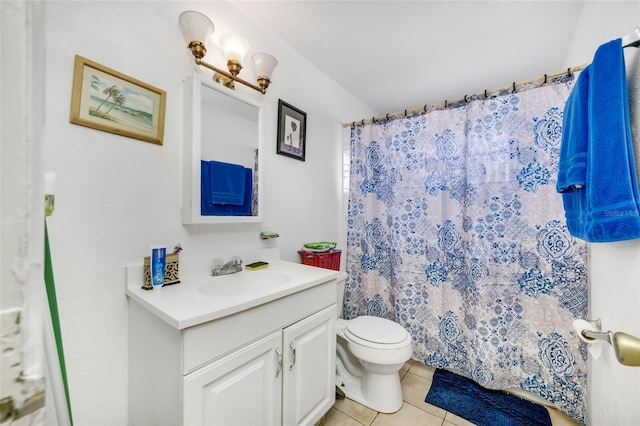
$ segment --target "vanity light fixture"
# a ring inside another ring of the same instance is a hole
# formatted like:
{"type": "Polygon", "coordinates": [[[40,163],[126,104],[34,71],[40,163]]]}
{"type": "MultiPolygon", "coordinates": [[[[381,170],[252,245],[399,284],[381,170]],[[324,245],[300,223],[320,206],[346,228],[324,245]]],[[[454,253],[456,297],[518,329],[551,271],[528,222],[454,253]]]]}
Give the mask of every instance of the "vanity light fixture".
{"type": "Polygon", "coordinates": [[[215,72],[213,77],[215,81],[233,89],[235,81],[265,94],[270,82],[272,73],[278,63],[274,57],[266,53],[255,53],[252,58],[257,76],[257,86],[237,76],[242,68],[242,62],[249,48],[249,44],[244,38],[232,35],[224,36],[220,39],[221,46],[227,60],[228,71],[222,70],[202,60],[206,54],[206,43],[214,30],[214,24],[208,17],[197,11],[188,10],[181,13],[179,17],[179,24],[196,64],[203,66],[215,72]]]}

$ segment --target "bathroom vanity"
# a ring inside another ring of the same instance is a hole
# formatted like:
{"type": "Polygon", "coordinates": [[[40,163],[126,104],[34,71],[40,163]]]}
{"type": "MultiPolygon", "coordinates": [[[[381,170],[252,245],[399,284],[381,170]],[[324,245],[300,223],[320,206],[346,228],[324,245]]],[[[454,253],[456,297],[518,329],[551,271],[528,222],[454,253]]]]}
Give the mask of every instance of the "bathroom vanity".
{"type": "Polygon", "coordinates": [[[336,283],[337,272],[269,258],[270,267],[261,270],[240,272],[219,277],[205,276],[185,277],[180,284],[149,291],[142,290],[142,265],[128,266],[126,293],[129,299],[129,425],[288,425],[315,424],[335,403],[336,283]]]}

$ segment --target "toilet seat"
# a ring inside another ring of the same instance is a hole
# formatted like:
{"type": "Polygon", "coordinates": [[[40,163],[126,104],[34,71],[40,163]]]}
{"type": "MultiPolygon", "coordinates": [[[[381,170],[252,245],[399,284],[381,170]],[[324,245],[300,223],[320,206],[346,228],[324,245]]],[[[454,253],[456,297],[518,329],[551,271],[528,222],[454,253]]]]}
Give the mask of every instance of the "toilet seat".
{"type": "Polygon", "coordinates": [[[348,322],[344,332],[345,336],[353,342],[369,348],[390,350],[402,348],[411,344],[411,338],[409,334],[403,327],[396,323],[387,319],[373,316],[360,316],[348,322]]]}

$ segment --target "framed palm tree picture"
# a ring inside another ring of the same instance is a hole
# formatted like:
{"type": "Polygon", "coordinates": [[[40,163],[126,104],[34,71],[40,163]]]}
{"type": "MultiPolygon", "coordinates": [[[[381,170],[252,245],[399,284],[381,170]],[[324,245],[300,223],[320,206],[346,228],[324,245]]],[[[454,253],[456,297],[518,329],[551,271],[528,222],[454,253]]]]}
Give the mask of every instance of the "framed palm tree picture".
{"type": "Polygon", "coordinates": [[[76,55],[75,59],[70,116],[70,122],[76,124],[156,144],[162,145],[163,141],[166,99],[166,92],[143,82],[80,56],[76,55]]]}

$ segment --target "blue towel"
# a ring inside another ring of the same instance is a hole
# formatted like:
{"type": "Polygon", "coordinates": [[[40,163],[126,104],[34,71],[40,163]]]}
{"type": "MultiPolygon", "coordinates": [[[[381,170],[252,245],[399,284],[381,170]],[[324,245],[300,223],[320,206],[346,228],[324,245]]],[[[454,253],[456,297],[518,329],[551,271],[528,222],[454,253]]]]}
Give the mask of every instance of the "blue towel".
{"type": "Polygon", "coordinates": [[[206,216],[252,216],[252,200],[253,174],[251,169],[242,167],[242,176],[241,181],[243,185],[243,198],[241,204],[220,204],[212,202],[212,175],[214,167],[212,167],[212,161],[201,161],[201,215],[206,216]]]}
{"type": "Polygon", "coordinates": [[[628,94],[621,38],[601,45],[596,51],[593,62],[581,72],[565,107],[557,189],[562,195],[568,229],[572,235],[590,242],[610,242],[640,238],[640,198],[631,136],[628,94]]]}
{"type": "Polygon", "coordinates": [[[216,161],[209,161],[211,178],[211,200],[213,204],[223,204],[242,205],[244,200],[245,179],[245,168],[241,165],[234,164],[216,161]]]}

